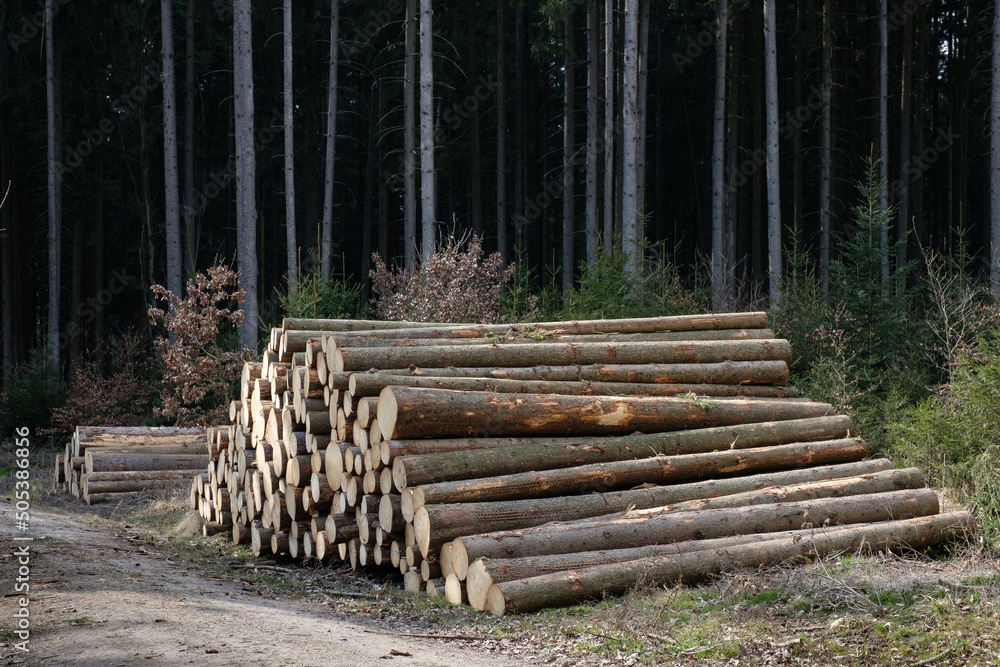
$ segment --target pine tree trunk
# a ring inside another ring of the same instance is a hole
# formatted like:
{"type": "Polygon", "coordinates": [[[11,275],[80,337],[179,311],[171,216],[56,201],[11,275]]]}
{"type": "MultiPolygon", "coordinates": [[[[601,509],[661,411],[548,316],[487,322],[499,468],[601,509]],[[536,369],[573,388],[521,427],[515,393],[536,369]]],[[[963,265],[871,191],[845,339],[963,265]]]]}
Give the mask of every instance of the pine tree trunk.
{"type": "Polygon", "coordinates": [[[733,425],[742,421],[758,422],[824,416],[833,413],[829,404],[787,399],[690,399],[670,397],[593,397],[581,396],[504,394],[396,387],[387,387],[379,397],[378,420],[381,432],[386,439],[443,437],[458,437],[488,432],[492,437],[559,435],[622,435],[638,431],[648,433],[678,429],[733,425]]]}
{"type": "Polygon", "coordinates": [[[725,138],[726,76],[728,5],[727,0],[716,0],[717,21],[715,81],[713,136],[712,173],[712,307],[715,312],[723,310],[725,302],[725,283],[726,279],[724,231],[725,223],[725,198],[723,156],[725,138]]]}
{"type": "Polygon", "coordinates": [[[293,94],[293,41],[292,0],[283,0],[283,81],[284,89],[283,102],[284,132],[284,168],[286,235],[286,271],[288,296],[294,299],[298,288],[297,242],[295,209],[294,162],[294,117],[293,94]]]}
{"type": "Polygon", "coordinates": [[[696,583],[716,574],[724,568],[756,568],[784,562],[796,556],[821,557],[840,552],[852,552],[862,548],[867,553],[882,550],[920,550],[950,539],[961,539],[975,531],[975,521],[967,511],[905,520],[894,520],[811,535],[807,540],[796,537],[764,541],[713,551],[702,551],[599,566],[507,582],[492,586],[487,593],[486,608],[495,615],[532,611],[550,606],[568,606],[588,599],[621,593],[635,586],[640,579],[645,585],[668,586],[682,581],[686,584],[696,583]]]}
{"type": "Polygon", "coordinates": [[[574,154],[575,134],[574,130],[575,116],[574,110],[575,78],[573,33],[574,29],[573,13],[575,4],[569,0],[564,0],[565,23],[564,30],[564,75],[563,79],[564,107],[563,132],[563,195],[562,248],[562,287],[564,295],[568,295],[573,283],[575,267],[574,258],[574,154]]]}
{"type": "Polygon", "coordinates": [[[766,113],[766,161],[768,225],[768,265],[771,308],[777,309],[781,300],[782,262],[779,157],[779,127],[778,120],[776,32],[776,0],[764,0],[765,83],[766,113]]]}
{"type": "Polygon", "coordinates": [[[333,245],[333,223],[336,123],[337,108],[339,47],[338,40],[339,18],[339,0],[331,0],[330,49],[327,115],[324,196],[321,246],[320,251],[322,259],[321,266],[321,275],[323,280],[330,280],[332,273],[333,245]]]}
{"type": "Polygon", "coordinates": [[[636,166],[637,180],[637,191],[638,235],[641,242],[645,237],[644,223],[645,219],[646,159],[647,96],[648,64],[649,0],[640,0],[640,16],[638,54],[637,110],[636,166]]]}
{"type": "MultiPolygon", "coordinates": [[[[473,105],[471,113],[470,150],[470,170],[471,218],[473,233],[480,238],[483,238],[482,194],[480,154],[479,103],[473,105]]],[[[467,32],[469,55],[469,99],[478,99],[477,88],[481,85],[478,72],[478,60],[476,35],[477,19],[476,4],[475,0],[467,0],[466,4],[467,14],[467,32]]]]}
{"type": "Polygon", "coordinates": [[[416,267],[417,238],[416,233],[416,140],[415,117],[416,84],[415,61],[417,45],[416,35],[418,28],[416,9],[416,0],[406,0],[405,30],[404,41],[403,117],[404,223],[404,267],[407,272],[412,272],[416,267]]]}
{"type": "Polygon", "coordinates": [[[240,327],[240,344],[256,350],[258,330],[256,233],[257,234],[255,153],[251,15],[250,0],[234,0],[234,108],[235,112],[237,248],[238,263],[240,271],[240,288],[247,290],[243,305],[244,319],[240,327]]]}
{"type": "Polygon", "coordinates": [[[995,293],[1000,293],[1000,0],[994,2],[994,16],[992,32],[992,76],[990,122],[991,134],[990,157],[990,215],[991,221],[990,286],[995,293]]]}
{"type": "Polygon", "coordinates": [[[638,126],[637,121],[638,90],[638,33],[639,15],[638,0],[625,0],[624,22],[625,36],[623,46],[624,54],[622,122],[623,169],[622,194],[622,250],[625,257],[625,272],[637,279],[641,271],[641,265],[639,229],[640,225],[639,216],[637,158],[638,126]]]}
{"type": "Polygon", "coordinates": [[[550,524],[527,529],[504,531],[459,538],[452,543],[452,559],[454,564],[456,548],[464,548],[470,563],[478,558],[512,558],[615,548],[628,548],[698,539],[710,539],[754,532],[762,534],[822,525],[826,522],[841,524],[866,523],[931,516],[939,512],[938,494],[930,488],[839,498],[826,498],[775,504],[675,513],[663,513],[633,518],[601,518],[550,524]]]}
{"type": "Polygon", "coordinates": [[[184,190],[184,245],[185,249],[184,266],[186,279],[193,278],[197,263],[196,255],[198,246],[195,228],[194,187],[194,110],[195,96],[194,53],[195,49],[194,34],[194,0],[187,0],[185,21],[186,43],[185,80],[184,190]]]}
{"type": "MultiPolygon", "coordinates": [[[[910,146],[913,39],[913,20],[910,12],[904,12],[903,36],[903,54],[900,64],[902,70],[900,110],[901,114],[899,147],[900,153],[899,163],[898,204],[896,231],[896,270],[900,272],[907,263],[908,247],[907,237],[910,221],[909,197],[910,193],[910,146]]],[[[897,285],[897,292],[901,295],[905,289],[905,280],[900,279],[897,285]]]]}
{"type": "Polygon", "coordinates": [[[61,200],[62,176],[59,161],[59,127],[62,121],[57,112],[56,101],[57,78],[55,65],[54,0],[45,0],[44,12],[45,30],[47,121],[47,172],[48,194],[48,310],[47,334],[48,362],[47,376],[50,384],[54,386],[61,376],[60,355],[60,314],[61,216],[61,200]]]}
{"type": "Polygon", "coordinates": [[[498,37],[497,58],[497,96],[496,173],[497,249],[500,254],[502,263],[507,265],[508,253],[506,190],[506,134],[507,130],[506,115],[506,73],[505,0],[497,0],[497,33],[498,37]]]}
{"type": "Polygon", "coordinates": [[[433,70],[433,33],[431,0],[420,0],[420,135],[421,157],[421,260],[426,263],[435,252],[436,234],[436,199],[434,153],[435,149],[434,128],[433,70]]]}
{"type": "Polygon", "coordinates": [[[614,18],[614,0],[605,0],[604,47],[604,79],[605,83],[604,94],[605,98],[604,107],[604,204],[603,249],[605,255],[611,255],[614,229],[615,207],[615,174],[614,127],[615,123],[614,104],[615,95],[614,18]]]}
{"type": "Polygon", "coordinates": [[[588,63],[587,68],[587,129],[586,174],[585,224],[586,234],[586,265],[591,268],[596,268],[598,240],[598,167],[600,140],[598,132],[599,100],[598,89],[600,82],[600,63],[599,40],[600,31],[597,0],[589,0],[587,10],[588,63]]]}
{"type": "Polygon", "coordinates": [[[167,287],[173,295],[182,296],[182,257],[180,223],[179,189],[176,120],[176,103],[172,7],[172,0],[161,0],[162,82],[163,96],[164,150],[164,167],[167,287]]]}
{"type": "Polygon", "coordinates": [[[820,289],[822,294],[828,294],[830,285],[830,266],[832,171],[832,117],[833,107],[832,103],[833,85],[833,0],[824,0],[823,5],[822,34],[822,86],[821,90],[822,100],[820,175],[820,216],[819,269],[820,289]]]}
{"type": "MultiPolygon", "coordinates": [[[[888,0],[880,0],[879,29],[880,37],[879,66],[879,179],[881,187],[879,195],[879,214],[884,217],[889,208],[888,156],[888,13],[888,0]]],[[[880,227],[881,277],[883,300],[888,299],[888,285],[889,273],[888,256],[889,252],[888,247],[889,240],[887,219],[883,217],[883,223],[880,227]]]]}

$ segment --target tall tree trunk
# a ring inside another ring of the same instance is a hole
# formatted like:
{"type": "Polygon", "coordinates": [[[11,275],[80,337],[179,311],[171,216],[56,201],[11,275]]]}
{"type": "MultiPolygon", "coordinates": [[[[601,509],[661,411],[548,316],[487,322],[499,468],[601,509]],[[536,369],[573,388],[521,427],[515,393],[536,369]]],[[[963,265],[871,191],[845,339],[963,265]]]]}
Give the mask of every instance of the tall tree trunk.
{"type": "MultiPolygon", "coordinates": [[[[379,222],[378,251],[388,264],[391,256],[389,245],[389,232],[390,220],[389,211],[391,204],[391,198],[386,175],[384,171],[379,179],[379,222]]],[[[388,106],[387,101],[387,88],[383,77],[378,77],[376,84],[378,95],[378,112],[376,117],[379,125],[378,130],[378,136],[382,134],[382,123],[388,106]]],[[[379,155],[379,165],[384,164],[385,159],[384,151],[379,141],[378,145],[379,155]]]]}
{"type": "Polygon", "coordinates": [[[194,188],[194,110],[195,96],[194,57],[194,0],[187,0],[185,21],[186,47],[185,74],[184,170],[184,204],[183,208],[184,224],[184,245],[185,249],[184,266],[186,278],[193,278],[196,268],[197,240],[195,228],[194,188]]]}
{"type": "Polygon", "coordinates": [[[731,66],[729,68],[730,94],[731,101],[728,114],[728,131],[726,139],[726,183],[725,187],[726,221],[724,233],[724,243],[726,264],[730,269],[730,275],[724,278],[725,293],[724,297],[727,304],[734,304],[735,300],[738,247],[737,241],[739,202],[739,183],[737,179],[744,180],[739,174],[737,166],[739,143],[741,92],[740,60],[742,56],[741,47],[742,39],[741,6],[738,2],[733,9],[732,22],[735,29],[731,39],[727,39],[729,45],[731,66]]]}
{"type": "Polygon", "coordinates": [[[321,253],[322,258],[321,275],[323,280],[329,280],[332,274],[333,236],[333,207],[336,127],[338,80],[337,72],[338,66],[338,56],[339,0],[331,0],[330,55],[329,67],[327,133],[325,167],[324,200],[322,228],[321,253]]]}
{"type": "Polygon", "coordinates": [[[498,0],[497,7],[497,38],[498,42],[497,59],[497,127],[496,144],[497,148],[496,169],[497,247],[503,263],[506,264],[508,256],[507,248],[506,179],[506,56],[505,41],[505,0],[498,0]]]}
{"type": "MultiPolygon", "coordinates": [[[[901,114],[900,133],[900,141],[898,209],[896,228],[896,269],[900,272],[907,262],[907,237],[910,216],[909,199],[910,137],[911,117],[913,30],[913,21],[910,13],[905,11],[903,30],[903,56],[899,64],[902,70],[900,110],[901,114]]],[[[900,279],[896,287],[900,295],[905,289],[905,280],[900,279]]]]}
{"type": "Polygon", "coordinates": [[[727,0],[716,0],[716,8],[718,27],[716,42],[715,89],[714,98],[712,172],[712,309],[717,312],[724,310],[726,293],[725,240],[724,230],[725,224],[725,199],[723,154],[725,138],[725,114],[728,5],[727,0]]]}
{"type": "MultiPolygon", "coordinates": [[[[803,168],[802,144],[803,132],[803,122],[796,120],[794,127],[793,150],[793,187],[792,191],[793,207],[793,217],[792,221],[793,235],[791,242],[795,252],[800,252],[802,244],[803,168]]],[[[796,3],[795,26],[795,58],[794,77],[795,109],[805,108],[803,63],[804,53],[802,19],[803,3],[796,3]]]]}
{"type": "Polygon", "coordinates": [[[626,0],[624,18],[625,23],[622,120],[623,134],[622,229],[623,252],[625,256],[625,271],[633,277],[639,277],[640,269],[639,222],[637,168],[637,120],[636,115],[638,100],[638,0],[626,0]]]}
{"type": "MultiPolygon", "coordinates": [[[[925,36],[929,28],[926,19],[926,6],[922,3],[918,10],[915,26],[916,33],[915,40],[915,78],[913,108],[916,110],[914,114],[914,144],[916,148],[915,153],[922,154],[924,146],[924,113],[926,61],[925,36]]],[[[923,196],[924,192],[923,183],[923,169],[912,177],[913,209],[911,218],[913,222],[913,234],[918,245],[923,242],[923,196]]]]}
{"type": "Polygon", "coordinates": [[[819,272],[821,293],[825,295],[829,293],[830,277],[831,202],[832,176],[832,135],[833,51],[833,0],[823,0],[822,37],[822,86],[821,91],[822,101],[820,176],[820,245],[819,272]]]}
{"type": "Polygon", "coordinates": [[[782,261],[779,169],[777,77],[776,36],[776,0],[764,0],[765,83],[766,113],[766,158],[768,229],[768,258],[771,308],[778,308],[781,298],[782,261]]]}
{"type": "Polygon", "coordinates": [[[990,222],[991,238],[990,285],[993,292],[1000,292],[1000,0],[994,0],[994,16],[992,32],[992,81],[990,118],[991,122],[990,173],[990,222]]]}
{"type": "Polygon", "coordinates": [[[598,88],[600,80],[599,23],[597,0],[589,0],[587,10],[588,63],[587,72],[587,128],[585,217],[586,235],[586,256],[587,266],[592,268],[596,266],[598,234],[598,169],[599,151],[598,120],[599,115],[598,100],[598,88]]]}
{"type": "Polygon", "coordinates": [[[574,274],[574,164],[574,153],[575,135],[574,130],[575,116],[574,101],[575,85],[574,48],[573,34],[574,28],[573,14],[574,4],[569,0],[564,0],[565,21],[564,44],[564,111],[563,134],[563,214],[562,237],[562,292],[567,295],[572,287],[574,274]]]}
{"type": "MultiPolygon", "coordinates": [[[[14,270],[12,266],[14,255],[13,248],[14,232],[12,228],[14,216],[11,215],[12,204],[7,179],[0,179],[0,338],[2,338],[2,357],[0,357],[0,387],[7,388],[12,378],[14,362],[14,324],[13,291],[14,270]]],[[[0,174],[6,177],[11,173],[12,163],[10,134],[4,133],[0,140],[0,174]]],[[[6,99],[8,88],[7,49],[0,49],[0,99],[6,99]]],[[[0,109],[0,127],[7,127],[8,119],[7,105],[2,105],[0,109]]]]}
{"type": "Polygon", "coordinates": [[[604,40],[605,78],[604,157],[605,172],[604,183],[604,204],[603,249],[606,255],[611,255],[615,212],[615,173],[614,128],[615,124],[614,105],[615,94],[614,39],[614,0],[605,0],[605,21],[604,40]]]}
{"type": "Polygon", "coordinates": [[[293,46],[292,0],[283,0],[283,76],[284,94],[283,98],[284,134],[284,172],[285,194],[287,279],[289,296],[293,298],[297,295],[298,278],[295,206],[294,165],[293,46]]]}
{"type": "Polygon", "coordinates": [[[432,0],[421,0],[420,33],[420,124],[421,164],[421,253],[422,261],[427,262],[435,251],[436,196],[435,181],[434,148],[433,53],[432,0]]]}
{"type": "Polygon", "coordinates": [[[258,280],[256,245],[256,175],[254,141],[254,113],[253,90],[251,14],[250,0],[234,0],[234,94],[236,161],[237,254],[240,272],[240,288],[247,290],[243,305],[244,319],[240,327],[240,344],[253,349],[257,348],[258,324],[257,284],[258,280]]]}
{"type": "Polygon", "coordinates": [[[375,165],[376,156],[375,149],[375,128],[377,121],[376,111],[380,103],[380,83],[372,88],[369,111],[367,146],[365,164],[365,174],[364,197],[362,220],[362,236],[360,274],[359,278],[362,284],[361,299],[362,304],[368,302],[370,285],[369,274],[371,263],[371,236],[373,200],[375,195],[374,191],[375,165]]]}
{"type": "Polygon", "coordinates": [[[172,0],[161,0],[162,82],[163,92],[164,158],[165,215],[166,237],[167,287],[174,295],[182,296],[182,258],[180,224],[179,189],[176,122],[176,101],[172,9],[172,0]]]}
{"type": "Polygon", "coordinates": [[[404,99],[403,106],[404,160],[404,265],[407,272],[413,271],[416,267],[416,251],[417,247],[416,232],[416,139],[415,118],[416,82],[415,62],[417,43],[417,27],[416,0],[406,0],[406,6],[404,46],[404,99]]]}
{"type": "MultiPolygon", "coordinates": [[[[105,281],[104,274],[105,255],[104,232],[104,190],[103,186],[104,160],[99,158],[96,165],[96,178],[99,185],[96,194],[96,204],[94,210],[94,227],[93,280],[94,297],[98,300],[105,281]]],[[[105,322],[105,309],[95,309],[93,325],[91,329],[92,337],[92,343],[91,348],[94,360],[99,369],[103,367],[104,357],[106,346],[104,334],[105,322]]]]}
{"type": "Polygon", "coordinates": [[[645,227],[646,149],[647,103],[648,57],[649,13],[649,0],[640,0],[639,51],[638,59],[637,108],[637,138],[636,153],[638,232],[640,240],[645,238],[645,227]]]}
{"type": "Polygon", "coordinates": [[[516,33],[515,68],[515,194],[514,198],[515,208],[515,247],[519,253],[524,249],[523,232],[525,207],[527,194],[526,182],[527,178],[525,161],[527,148],[526,108],[527,102],[526,97],[527,93],[526,80],[528,63],[527,48],[527,17],[523,3],[517,3],[515,11],[516,33]]]}
{"type": "Polygon", "coordinates": [[[472,105],[470,147],[471,157],[470,161],[471,197],[471,217],[473,232],[482,239],[483,234],[482,205],[482,191],[480,153],[479,118],[479,106],[477,97],[477,89],[479,84],[476,31],[476,0],[467,0],[467,30],[469,53],[469,71],[468,75],[470,100],[477,100],[477,103],[472,105]]]}
{"type": "Polygon", "coordinates": [[[48,286],[49,294],[47,335],[48,357],[48,377],[50,384],[55,385],[61,375],[60,364],[59,333],[60,327],[59,314],[60,292],[61,236],[61,170],[59,162],[59,125],[61,121],[56,110],[56,86],[54,20],[54,0],[45,0],[44,15],[45,27],[46,76],[47,122],[48,241],[48,286]]]}
{"type": "MultiPolygon", "coordinates": [[[[83,304],[83,235],[82,231],[83,220],[76,216],[73,220],[71,266],[71,304],[83,304]]],[[[80,366],[83,340],[80,308],[73,307],[70,314],[68,361],[68,373],[70,378],[74,377],[80,366]]]]}
{"type": "MultiPolygon", "coordinates": [[[[884,216],[889,206],[888,197],[888,82],[888,0],[881,0],[879,22],[880,43],[879,72],[879,177],[881,189],[879,195],[879,213],[884,216]]],[[[881,269],[881,276],[883,299],[888,299],[888,223],[884,219],[880,229],[881,269]]]]}

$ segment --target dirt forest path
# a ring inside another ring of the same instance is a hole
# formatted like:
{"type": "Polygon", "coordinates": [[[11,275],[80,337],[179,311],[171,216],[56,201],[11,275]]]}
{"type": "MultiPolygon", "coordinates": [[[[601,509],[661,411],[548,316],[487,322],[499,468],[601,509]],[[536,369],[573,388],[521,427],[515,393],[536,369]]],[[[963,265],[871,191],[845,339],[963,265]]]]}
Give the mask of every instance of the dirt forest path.
{"type": "Polygon", "coordinates": [[[0,500],[3,552],[0,556],[0,573],[4,597],[0,599],[0,628],[3,632],[0,665],[61,665],[111,667],[120,665],[277,666],[308,665],[394,665],[417,666],[443,665],[487,667],[525,664],[525,658],[490,654],[488,648],[477,642],[416,638],[376,627],[366,619],[351,620],[339,617],[321,604],[259,597],[255,590],[244,590],[239,582],[207,577],[185,565],[101,529],[87,526],[85,514],[61,513],[40,508],[32,510],[30,533],[35,539],[31,544],[30,654],[15,650],[11,629],[19,595],[12,594],[17,565],[13,552],[15,529],[12,503],[0,500]]]}

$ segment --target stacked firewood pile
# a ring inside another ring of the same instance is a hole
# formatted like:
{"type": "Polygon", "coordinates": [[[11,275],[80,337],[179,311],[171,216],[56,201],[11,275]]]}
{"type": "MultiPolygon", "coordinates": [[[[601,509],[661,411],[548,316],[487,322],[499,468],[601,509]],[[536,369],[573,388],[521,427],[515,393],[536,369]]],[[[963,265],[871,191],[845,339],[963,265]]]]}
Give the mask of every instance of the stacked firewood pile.
{"type": "Polygon", "coordinates": [[[262,360],[244,366],[241,400],[231,406],[232,427],[217,433],[213,467],[193,480],[192,503],[207,520],[206,533],[231,530],[234,542],[251,544],[254,553],[398,569],[408,590],[426,592],[497,614],[563,605],[649,583],[692,582],[730,566],[756,566],[805,555],[849,549],[919,548],[976,530],[969,513],[940,514],[938,498],[917,470],[895,470],[887,459],[871,460],[850,419],[786,386],[791,348],[768,329],[765,313],[732,314],[521,325],[455,325],[287,319],[273,334],[262,360]]]}
{"type": "Polygon", "coordinates": [[[54,473],[54,489],[63,489],[90,504],[105,502],[112,499],[133,496],[145,490],[174,487],[189,480],[195,470],[204,469],[208,461],[206,429],[201,427],[135,427],[79,426],[62,453],[57,455],[54,473]]]}

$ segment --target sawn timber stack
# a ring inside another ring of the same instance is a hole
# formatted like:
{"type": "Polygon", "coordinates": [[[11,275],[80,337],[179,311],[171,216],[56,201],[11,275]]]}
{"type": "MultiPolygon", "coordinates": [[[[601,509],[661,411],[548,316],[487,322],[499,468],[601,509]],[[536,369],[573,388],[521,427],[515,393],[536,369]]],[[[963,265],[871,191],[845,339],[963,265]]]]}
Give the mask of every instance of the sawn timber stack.
{"type": "Polygon", "coordinates": [[[285,319],[259,362],[246,363],[240,380],[241,398],[230,406],[231,425],[213,435],[219,445],[210,468],[192,481],[191,502],[206,520],[205,534],[227,532],[256,553],[400,571],[406,589],[446,595],[450,601],[501,614],[568,604],[629,590],[640,576],[654,582],[696,581],[729,566],[757,566],[805,554],[827,554],[848,548],[888,549],[925,546],[975,532],[975,521],[966,513],[941,514],[938,499],[917,469],[896,470],[886,459],[871,459],[850,418],[786,385],[792,349],[768,328],[766,313],[725,314],[512,325],[435,324],[285,319]]]}

